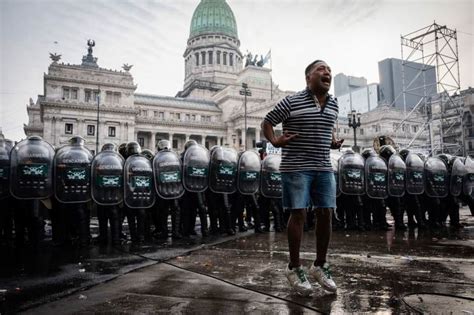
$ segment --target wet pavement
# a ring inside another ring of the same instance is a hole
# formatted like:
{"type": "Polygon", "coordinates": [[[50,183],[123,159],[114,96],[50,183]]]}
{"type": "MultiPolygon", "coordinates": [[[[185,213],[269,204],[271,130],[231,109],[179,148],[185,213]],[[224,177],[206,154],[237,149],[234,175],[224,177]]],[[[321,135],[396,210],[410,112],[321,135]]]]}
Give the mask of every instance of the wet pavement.
{"type": "MultiPolygon", "coordinates": [[[[330,294],[316,285],[313,294],[308,297],[298,296],[289,289],[283,271],[288,259],[286,234],[272,232],[263,234],[241,233],[233,237],[202,239],[198,236],[188,240],[172,241],[137,247],[127,245],[115,248],[93,246],[87,249],[77,250],[52,247],[47,241],[36,253],[29,250],[7,252],[0,262],[0,290],[5,290],[2,312],[53,313],[118,313],[221,313],[311,313],[374,312],[401,313],[412,312],[473,314],[474,309],[474,219],[464,207],[460,217],[466,228],[456,231],[447,227],[436,231],[378,232],[335,231],[331,242],[329,259],[338,289],[337,294],[330,294]]],[[[315,244],[314,231],[305,232],[302,247],[302,262],[308,268],[314,258],[315,244]]]]}

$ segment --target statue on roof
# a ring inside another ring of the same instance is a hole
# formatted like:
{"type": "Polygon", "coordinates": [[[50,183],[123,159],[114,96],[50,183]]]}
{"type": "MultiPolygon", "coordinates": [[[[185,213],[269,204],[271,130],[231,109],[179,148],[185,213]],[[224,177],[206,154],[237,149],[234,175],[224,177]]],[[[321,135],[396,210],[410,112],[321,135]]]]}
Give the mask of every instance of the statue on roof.
{"type": "Polygon", "coordinates": [[[246,59],[245,66],[246,67],[250,65],[254,65],[252,63],[253,61],[252,60],[253,56],[251,52],[247,51],[247,54],[245,55],[246,59]]]}
{"type": "Polygon", "coordinates": [[[50,53],[50,59],[54,60],[53,61],[53,63],[57,63],[61,58],[61,55],[59,55],[56,53],[52,54],[54,53],[50,53]]]}
{"type": "Polygon", "coordinates": [[[96,46],[95,45],[95,41],[90,39],[87,41],[87,45],[89,46],[88,50],[88,54],[92,55],[92,50],[93,52],[92,47],[96,46]]]}
{"type": "Polygon", "coordinates": [[[93,49],[91,48],[95,46],[95,41],[90,39],[87,41],[88,49],[88,54],[82,58],[82,66],[90,67],[94,68],[98,68],[97,62],[97,58],[92,56],[93,49]]]}
{"type": "Polygon", "coordinates": [[[133,66],[134,65],[130,65],[126,63],[127,64],[123,64],[122,69],[123,69],[128,72],[133,66]]]}

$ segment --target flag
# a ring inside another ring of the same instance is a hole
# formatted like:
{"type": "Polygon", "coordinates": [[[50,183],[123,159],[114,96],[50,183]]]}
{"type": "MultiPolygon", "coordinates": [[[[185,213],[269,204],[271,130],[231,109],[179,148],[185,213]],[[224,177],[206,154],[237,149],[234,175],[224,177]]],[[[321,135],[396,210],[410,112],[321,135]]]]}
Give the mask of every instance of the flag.
{"type": "Polygon", "coordinates": [[[265,57],[264,58],[264,64],[266,64],[271,58],[271,48],[267,53],[265,57]]]}

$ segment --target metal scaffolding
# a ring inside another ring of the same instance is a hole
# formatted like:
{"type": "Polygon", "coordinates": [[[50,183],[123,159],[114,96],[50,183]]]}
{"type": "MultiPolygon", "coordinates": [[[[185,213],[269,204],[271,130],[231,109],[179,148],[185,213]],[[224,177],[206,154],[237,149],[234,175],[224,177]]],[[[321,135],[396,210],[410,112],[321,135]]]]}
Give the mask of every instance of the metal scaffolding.
{"type": "Polygon", "coordinates": [[[418,136],[427,131],[430,139],[430,154],[442,152],[465,155],[463,119],[463,103],[455,101],[455,95],[460,92],[459,63],[457,36],[457,32],[444,25],[440,25],[435,22],[433,24],[401,37],[402,77],[404,113],[404,118],[397,129],[401,128],[413,112],[422,112],[427,118],[426,122],[418,133],[413,138],[407,146],[411,146],[418,136]],[[406,108],[406,101],[407,95],[415,95],[421,99],[407,115],[406,108]],[[432,71],[436,70],[436,83],[427,83],[426,76],[427,71],[432,71]],[[406,82],[406,71],[417,71],[415,76],[410,82],[406,82]],[[423,82],[422,86],[413,83],[421,78],[423,82]],[[431,96],[437,92],[437,96],[431,96]]]}

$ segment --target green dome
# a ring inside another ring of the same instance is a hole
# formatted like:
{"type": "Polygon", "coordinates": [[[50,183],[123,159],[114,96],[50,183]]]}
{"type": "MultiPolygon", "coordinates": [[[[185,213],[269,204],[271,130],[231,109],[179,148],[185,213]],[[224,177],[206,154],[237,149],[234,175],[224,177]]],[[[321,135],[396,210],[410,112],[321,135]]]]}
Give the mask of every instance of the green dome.
{"type": "Polygon", "coordinates": [[[230,7],[225,0],[201,0],[201,1],[195,10],[192,19],[190,29],[190,38],[200,35],[207,34],[214,34],[216,33],[230,36],[238,39],[237,30],[237,26],[234,15],[230,7]]]}

